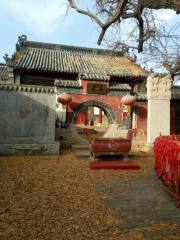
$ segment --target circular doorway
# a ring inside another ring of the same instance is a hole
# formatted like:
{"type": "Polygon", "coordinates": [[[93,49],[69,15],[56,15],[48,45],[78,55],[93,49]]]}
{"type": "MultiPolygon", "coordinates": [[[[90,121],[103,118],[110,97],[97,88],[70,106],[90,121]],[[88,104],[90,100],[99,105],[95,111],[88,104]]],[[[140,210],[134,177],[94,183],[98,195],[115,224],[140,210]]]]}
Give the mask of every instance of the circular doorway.
{"type": "MultiPolygon", "coordinates": [[[[100,109],[106,114],[108,125],[106,132],[103,135],[103,137],[113,136],[115,128],[117,128],[117,117],[115,112],[114,109],[107,104],[103,102],[95,100],[91,100],[82,103],[75,107],[70,117],[70,124],[69,124],[72,134],[74,138],[78,142],[87,142],[87,140],[81,137],[78,133],[75,126],[76,124],[76,117],[78,113],[79,112],[86,107],[90,107],[90,106],[99,108],[100,109]]],[[[86,126],[83,127],[86,128],[86,126]]]]}

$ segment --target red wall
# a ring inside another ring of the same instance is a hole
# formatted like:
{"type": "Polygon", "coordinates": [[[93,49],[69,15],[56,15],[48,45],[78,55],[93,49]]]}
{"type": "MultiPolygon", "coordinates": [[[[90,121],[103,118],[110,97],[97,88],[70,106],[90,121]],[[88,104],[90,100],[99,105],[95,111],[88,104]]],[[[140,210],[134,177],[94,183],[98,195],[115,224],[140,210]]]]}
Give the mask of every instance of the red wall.
{"type": "Polygon", "coordinates": [[[175,133],[175,113],[176,111],[175,106],[170,106],[170,134],[173,135],[171,134],[175,133]]]}
{"type": "Polygon", "coordinates": [[[117,116],[118,122],[119,125],[120,123],[120,112],[121,108],[120,107],[121,101],[121,97],[119,96],[115,96],[97,95],[88,95],[74,94],[70,94],[72,97],[72,101],[69,105],[68,103],[68,109],[67,122],[69,122],[71,113],[72,113],[75,107],[84,102],[92,100],[95,100],[103,102],[107,104],[113,108],[117,116]]]}
{"type": "Polygon", "coordinates": [[[138,104],[137,117],[137,134],[142,135],[147,135],[147,111],[148,105],[146,104],[138,104]]]}

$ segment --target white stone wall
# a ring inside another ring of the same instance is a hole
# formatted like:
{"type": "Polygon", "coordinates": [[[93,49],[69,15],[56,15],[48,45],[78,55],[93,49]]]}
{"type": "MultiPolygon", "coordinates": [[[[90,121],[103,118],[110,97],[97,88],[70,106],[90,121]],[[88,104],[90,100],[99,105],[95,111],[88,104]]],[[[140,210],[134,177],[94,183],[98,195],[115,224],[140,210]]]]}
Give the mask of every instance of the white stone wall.
{"type": "MultiPolygon", "coordinates": [[[[94,108],[94,115],[99,115],[99,108],[95,107],[94,108]]],[[[104,112],[102,110],[102,115],[104,115],[104,112]]]]}

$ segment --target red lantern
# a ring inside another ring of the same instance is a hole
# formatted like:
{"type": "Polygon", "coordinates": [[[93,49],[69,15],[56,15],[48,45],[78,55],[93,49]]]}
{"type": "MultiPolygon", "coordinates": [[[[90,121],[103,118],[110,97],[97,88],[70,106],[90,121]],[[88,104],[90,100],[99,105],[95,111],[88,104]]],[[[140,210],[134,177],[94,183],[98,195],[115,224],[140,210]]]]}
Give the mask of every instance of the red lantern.
{"type": "Polygon", "coordinates": [[[62,94],[60,94],[57,96],[57,100],[59,103],[66,104],[70,103],[72,101],[72,97],[68,94],[64,93],[62,94]]]}
{"type": "Polygon", "coordinates": [[[136,102],[136,98],[134,96],[130,95],[125,95],[127,96],[122,97],[121,102],[125,105],[132,105],[136,102]]]}

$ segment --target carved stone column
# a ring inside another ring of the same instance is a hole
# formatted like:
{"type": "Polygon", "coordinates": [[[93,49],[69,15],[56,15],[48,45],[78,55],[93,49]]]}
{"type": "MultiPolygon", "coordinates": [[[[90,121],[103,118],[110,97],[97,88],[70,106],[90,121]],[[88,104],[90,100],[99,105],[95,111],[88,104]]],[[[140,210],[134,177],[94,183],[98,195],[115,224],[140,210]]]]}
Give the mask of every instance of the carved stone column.
{"type": "Polygon", "coordinates": [[[147,82],[147,87],[148,109],[148,122],[147,141],[148,145],[150,145],[154,142],[155,138],[159,136],[160,132],[163,135],[170,135],[170,105],[171,91],[171,87],[172,83],[171,78],[168,74],[164,73],[153,73],[148,77],[147,82]]]}

